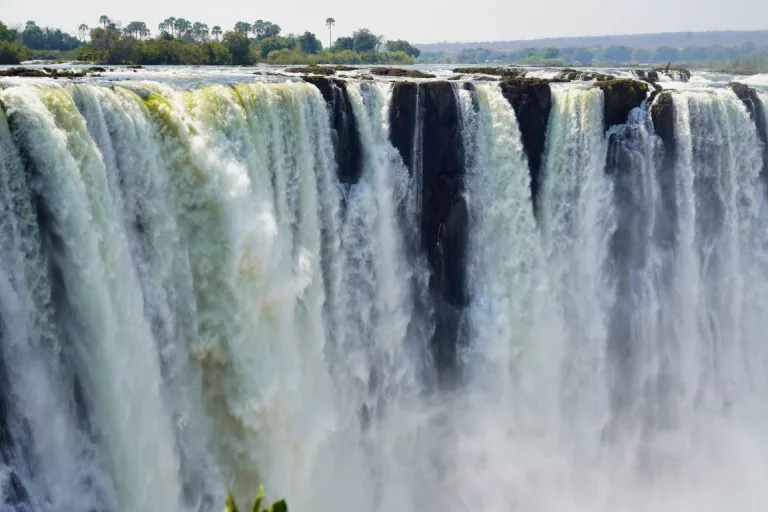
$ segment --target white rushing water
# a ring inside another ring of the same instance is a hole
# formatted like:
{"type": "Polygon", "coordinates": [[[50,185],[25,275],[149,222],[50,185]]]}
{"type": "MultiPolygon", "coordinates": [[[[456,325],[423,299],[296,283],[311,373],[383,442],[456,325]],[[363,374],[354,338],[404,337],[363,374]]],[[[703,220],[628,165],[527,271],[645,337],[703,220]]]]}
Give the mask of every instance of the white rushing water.
{"type": "MultiPolygon", "coordinates": [[[[352,184],[339,181],[332,114],[318,88],[304,82],[215,84],[187,88],[141,80],[108,84],[13,81],[0,94],[0,511],[219,511],[229,489],[245,505],[264,482],[270,499],[285,497],[293,511],[627,511],[763,511],[768,505],[767,369],[768,225],[761,137],[743,102],[728,88],[685,87],[673,92],[672,139],[657,138],[646,103],[631,112],[625,126],[604,128],[604,92],[587,83],[551,84],[551,109],[534,213],[528,162],[518,119],[497,82],[453,87],[457,107],[464,160],[461,193],[468,207],[467,292],[454,386],[438,387],[429,348],[439,315],[433,311],[434,290],[420,232],[426,172],[444,172],[423,150],[436,97],[422,84],[416,90],[411,170],[390,141],[391,82],[349,81],[334,101],[349,100],[359,139],[359,179],[352,184]]],[[[758,92],[762,107],[768,116],[768,95],[758,92]]]]}

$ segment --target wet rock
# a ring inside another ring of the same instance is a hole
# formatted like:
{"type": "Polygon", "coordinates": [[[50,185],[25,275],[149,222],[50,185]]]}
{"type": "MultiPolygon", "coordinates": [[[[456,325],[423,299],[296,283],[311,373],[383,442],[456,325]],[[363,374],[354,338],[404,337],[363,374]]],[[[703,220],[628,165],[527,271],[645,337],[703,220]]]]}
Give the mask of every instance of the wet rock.
{"type": "MultiPolygon", "coordinates": [[[[675,137],[674,130],[675,126],[674,117],[674,102],[671,92],[662,92],[656,99],[651,108],[651,117],[656,134],[661,138],[665,152],[665,160],[667,160],[669,154],[674,157],[675,149],[675,137]]],[[[672,158],[672,163],[674,163],[674,158],[672,158]]]]}
{"type": "Polygon", "coordinates": [[[464,74],[478,74],[502,77],[521,78],[525,76],[526,70],[519,68],[489,67],[466,67],[453,69],[453,73],[464,74]]]}
{"type": "Polygon", "coordinates": [[[615,79],[615,76],[589,71],[570,69],[563,69],[557,76],[558,79],[569,81],[610,81],[615,79]]]}
{"type": "Polygon", "coordinates": [[[386,67],[376,67],[369,70],[373,75],[380,76],[400,77],[417,78],[436,78],[436,75],[422,72],[417,70],[386,67]]]}
{"type": "Polygon", "coordinates": [[[108,71],[106,69],[106,68],[95,66],[93,66],[88,68],[88,71],[92,72],[101,73],[108,71]]]}
{"type": "Polygon", "coordinates": [[[594,84],[604,92],[604,127],[606,130],[612,126],[625,123],[630,111],[640,106],[647,97],[649,88],[648,83],[628,79],[599,81],[594,84]]]}
{"type": "Polygon", "coordinates": [[[140,69],[144,69],[144,67],[140,65],[130,65],[126,66],[127,69],[131,69],[135,70],[140,69]]]}
{"type": "Polygon", "coordinates": [[[764,162],[762,174],[764,178],[768,178],[768,120],[766,119],[765,112],[757,92],[753,88],[737,82],[731,82],[729,86],[740,100],[744,103],[749,113],[751,118],[754,122],[759,136],[763,144],[763,162],[764,162]]]}
{"type": "Polygon", "coordinates": [[[359,180],[361,172],[361,148],[357,124],[353,109],[346,88],[346,81],[317,76],[305,75],[302,79],[318,88],[326,102],[330,114],[334,147],[336,159],[338,177],[341,182],[348,185],[355,183],[359,180]]]}
{"type": "Polygon", "coordinates": [[[632,72],[640,79],[653,83],[657,82],[659,79],[659,75],[658,71],[651,69],[633,69],[632,72]]]}
{"type": "Polygon", "coordinates": [[[540,171],[545,144],[549,117],[552,104],[552,95],[548,80],[534,79],[505,79],[500,84],[503,95],[514,109],[520,130],[524,150],[527,157],[531,179],[531,195],[535,211],[537,205],[538,192],[540,185],[540,171]]]}
{"type": "Polygon", "coordinates": [[[400,153],[403,161],[412,173],[413,172],[414,136],[416,119],[418,89],[421,84],[413,82],[400,82],[393,85],[392,99],[389,116],[390,122],[390,138],[393,145],[400,153]]]}
{"type": "Polygon", "coordinates": [[[679,67],[669,67],[665,68],[656,68],[654,69],[658,74],[662,74],[673,80],[684,82],[688,82],[691,76],[691,72],[687,69],[679,67]]]}
{"type": "Polygon", "coordinates": [[[87,76],[87,71],[67,70],[59,70],[52,68],[35,69],[27,68],[10,68],[5,70],[0,70],[0,76],[11,77],[30,77],[51,78],[55,79],[62,78],[72,79],[75,78],[81,78],[87,76]]]}
{"type": "Polygon", "coordinates": [[[466,255],[468,219],[464,180],[464,152],[456,90],[459,85],[446,82],[398,83],[394,86],[390,119],[391,141],[400,152],[411,173],[418,175],[414,158],[414,136],[417,120],[421,118],[421,163],[422,201],[420,234],[422,250],[426,253],[430,270],[429,291],[434,305],[435,329],[432,339],[433,358],[441,376],[450,375],[456,368],[456,349],[460,339],[459,328],[461,314],[468,301],[466,286],[466,255]]]}
{"type": "Polygon", "coordinates": [[[658,170],[658,178],[661,192],[662,208],[664,214],[665,222],[658,224],[655,236],[662,247],[671,248],[676,244],[675,228],[677,216],[675,185],[675,165],[677,156],[676,152],[674,106],[673,96],[671,92],[662,92],[656,98],[651,107],[651,117],[655,132],[662,142],[663,154],[658,170]]]}
{"type": "Polygon", "coordinates": [[[336,70],[331,67],[317,66],[306,66],[302,67],[298,67],[286,68],[284,72],[293,73],[305,73],[326,76],[330,76],[335,74],[336,70]]]}

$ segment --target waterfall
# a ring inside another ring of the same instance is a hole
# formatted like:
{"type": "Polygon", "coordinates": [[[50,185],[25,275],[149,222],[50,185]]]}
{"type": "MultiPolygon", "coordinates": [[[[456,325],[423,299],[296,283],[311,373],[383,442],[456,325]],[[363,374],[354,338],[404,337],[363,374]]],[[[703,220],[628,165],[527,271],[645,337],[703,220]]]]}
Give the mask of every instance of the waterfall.
{"type": "Polygon", "coordinates": [[[146,81],[6,82],[0,90],[0,511],[219,511],[228,490],[247,508],[263,482],[271,499],[285,497],[292,510],[387,511],[548,510],[585,511],[765,510],[768,449],[763,402],[768,394],[768,349],[762,338],[768,300],[768,246],[764,132],[755,108],[768,112],[768,94],[743,87],[685,87],[638,99],[623,125],[604,126],[615,114],[616,92],[590,83],[400,82],[309,78],[304,81],[196,84],[146,81]]]}

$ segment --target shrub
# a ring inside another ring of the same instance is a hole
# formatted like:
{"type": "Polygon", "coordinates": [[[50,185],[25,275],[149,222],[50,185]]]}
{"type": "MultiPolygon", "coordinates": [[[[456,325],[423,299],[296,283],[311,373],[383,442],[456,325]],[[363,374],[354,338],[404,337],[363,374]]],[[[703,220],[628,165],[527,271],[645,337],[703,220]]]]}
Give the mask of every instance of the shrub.
{"type": "Polygon", "coordinates": [[[0,41],[0,64],[18,64],[23,60],[27,60],[29,57],[28,50],[18,43],[6,41],[0,41]]]}

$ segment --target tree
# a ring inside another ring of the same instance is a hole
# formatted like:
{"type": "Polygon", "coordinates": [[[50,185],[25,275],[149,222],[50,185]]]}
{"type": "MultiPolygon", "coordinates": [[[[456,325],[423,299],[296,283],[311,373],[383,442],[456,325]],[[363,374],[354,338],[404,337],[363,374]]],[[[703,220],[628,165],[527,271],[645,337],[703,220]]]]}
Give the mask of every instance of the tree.
{"type": "Polygon", "coordinates": [[[208,25],[200,22],[196,22],[192,24],[191,32],[193,39],[197,42],[203,42],[208,40],[209,32],[208,25]]]}
{"type": "Polygon", "coordinates": [[[0,65],[15,64],[19,64],[22,60],[26,60],[28,57],[28,49],[21,45],[15,42],[6,40],[0,40],[0,65]]]}
{"type": "Polygon", "coordinates": [[[260,40],[258,44],[258,54],[265,60],[271,52],[291,48],[291,41],[286,38],[277,36],[278,37],[271,37],[260,40]]]}
{"type": "Polygon", "coordinates": [[[104,29],[107,29],[108,25],[112,22],[111,21],[109,17],[105,15],[101,15],[99,19],[99,23],[103,26],[104,29]]]}
{"type": "Polygon", "coordinates": [[[352,37],[341,37],[336,39],[331,49],[334,52],[339,52],[347,50],[348,51],[353,51],[354,47],[354,42],[352,37]]]}
{"type": "Polygon", "coordinates": [[[268,21],[260,20],[256,20],[252,26],[251,29],[257,40],[260,40],[271,37],[276,37],[280,34],[281,30],[280,26],[268,21]]]}
{"type": "Polygon", "coordinates": [[[560,55],[560,51],[558,48],[554,47],[548,47],[550,48],[545,48],[543,54],[543,58],[548,59],[555,59],[559,57],[560,55]]]}
{"type": "MultiPolygon", "coordinates": [[[[17,40],[19,34],[17,30],[9,28],[8,26],[1,22],[0,23],[0,41],[13,42],[17,40]]],[[[8,51],[10,52],[10,47],[8,47],[8,51]]]]}
{"type": "Polygon", "coordinates": [[[387,41],[386,45],[388,52],[403,52],[412,57],[417,58],[422,53],[419,49],[411,45],[408,41],[402,40],[398,40],[394,41],[387,41]]]}
{"type": "Polygon", "coordinates": [[[149,35],[149,30],[144,22],[133,21],[124,27],[123,32],[126,35],[128,35],[138,39],[149,35]]]}
{"type": "Polygon", "coordinates": [[[251,32],[251,24],[244,22],[240,21],[235,24],[234,29],[235,31],[246,35],[251,32]]]}
{"type": "Polygon", "coordinates": [[[354,32],[352,37],[353,41],[353,47],[354,51],[361,54],[365,52],[376,52],[381,43],[382,37],[377,36],[367,29],[361,29],[354,32]]]}
{"type": "Polygon", "coordinates": [[[78,35],[80,39],[84,41],[89,31],[89,27],[85,24],[80,24],[78,27],[78,35]]]}
{"type": "Polygon", "coordinates": [[[322,44],[318,38],[312,33],[305,31],[306,32],[297,39],[297,43],[302,53],[307,54],[315,54],[319,53],[322,49],[322,44]]]}
{"type": "Polygon", "coordinates": [[[216,38],[216,41],[219,41],[219,37],[222,33],[222,30],[220,26],[216,25],[217,26],[213,26],[211,30],[211,34],[216,38]]]}
{"type": "Polygon", "coordinates": [[[332,28],[335,24],[335,19],[330,17],[326,19],[325,23],[329,30],[329,47],[332,46],[332,28]]]}
{"type": "Polygon", "coordinates": [[[175,34],[175,25],[176,21],[177,21],[175,17],[169,17],[164,20],[159,26],[161,33],[165,33],[169,34],[173,37],[175,34]]]}
{"type": "Polygon", "coordinates": [[[227,31],[223,37],[223,44],[228,48],[230,53],[232,56],[232,63],[239,65],[250,64],[254,61],[250,51],[250,43],[248,37],[244,32],[236,31],[227,31]]]}
{"type": "Polygon", "coordinates": [[[174,23],[174,27],[176,31],[176,37],[188,38],[192,27],[192,23],[187,20],[183,18],[177,18],[174,23]]]}
{"type": "Polygon", "coordinates": [[[27,21],[25,28],[21,34],[22,44],[31,49],[45,49],[46,45],[45,36],[41,28],[33,21],[27,21]]]}

